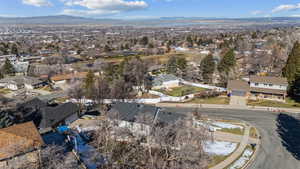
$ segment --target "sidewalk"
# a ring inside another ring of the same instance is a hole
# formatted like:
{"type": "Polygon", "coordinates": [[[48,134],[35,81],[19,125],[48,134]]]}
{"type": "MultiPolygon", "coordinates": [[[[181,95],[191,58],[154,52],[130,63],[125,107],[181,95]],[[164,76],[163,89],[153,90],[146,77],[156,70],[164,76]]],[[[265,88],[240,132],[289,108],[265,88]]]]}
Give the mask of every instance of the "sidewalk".
{"type": "Polygon", "coordinates": [[[209,104],[199,104],[181,103],[157,103],[156,106],[161,107],[171,107],[190,108],[205,108],[224,109],[228,109],[245,110],[260,111],[279,112],[283,112],[296,113],[300,113],[300,109],[293,109],[283,108],[267,107],[249,106],[237,106],[227,105],[209,104]]]}
{"type": "Polygon", "coordinates": [[[244,151],[247,145],[249,140],[250,128],[249,126],[246,126],[244,136],[242,137],[242,141],[241,141],[239,146],[237,150],[233,152],[230,156],[220,163],[215,166],[209,169],[223,169],[231,164],[237,159],[240,157],[240,156],[244,151]]]}

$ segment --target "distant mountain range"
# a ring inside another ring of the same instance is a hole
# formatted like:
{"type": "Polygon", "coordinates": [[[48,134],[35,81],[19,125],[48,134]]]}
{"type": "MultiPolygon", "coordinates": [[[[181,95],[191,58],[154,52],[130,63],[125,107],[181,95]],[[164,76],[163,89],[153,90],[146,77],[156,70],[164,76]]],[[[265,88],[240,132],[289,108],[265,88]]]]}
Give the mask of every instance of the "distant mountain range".
{"type": "Polygon", "coordinates": [[[89,18],[79,17],[64,15],[59,15],[55,16],[47,16],[27,17],[0,17],[0,24],[84,24],[88,23],[92,24],[109,23],[120,21],[121,20],[113,19],[97,19],[89,18]]]}
{"type": "Polygon", "coordinates": [[[163,17],[155,19],[140,19],[132,20],[110,19],[99,19],[80,17],[64,15],[58,15],[56,16],[48,16],[26,17],[0,17],[0,24],[67,24],[65,25],[72,24],[96,24],[119,25],[126,25],[130,26],[143,25],[147,26],[148,25],[152,25],[164,23],[162,24],[167,25],[174,25],[174,23],[197,23],[202,24],[208,22],[218,23],[222,20],[222,23],[231,22],[249,22],[262,23],[266,22],[271,23],[273,22],[277,24],[280,23],[300,23],[300,17],[274,17],[266,18],[268,17],[260,18],[216,18],[194,17],[163,17]]]}

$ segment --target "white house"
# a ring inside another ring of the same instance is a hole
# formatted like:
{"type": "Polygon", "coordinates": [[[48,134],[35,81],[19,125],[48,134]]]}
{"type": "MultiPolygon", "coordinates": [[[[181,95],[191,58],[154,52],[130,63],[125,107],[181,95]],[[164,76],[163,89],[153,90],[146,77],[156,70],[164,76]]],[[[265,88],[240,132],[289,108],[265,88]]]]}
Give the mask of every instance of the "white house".
{"type": "Polygon", "coordinates": [[[256,100],[257,99],[264,99],[269,100],[284,101],[287,94],[288,83],[286,78],[277,77],[263,76],[250,76],[249,81],[241,81],[243,80],[237,81],[229,81],[227,87],[230,94],[236,96],[236,95],[241,96],[247,96],[248,98],[256,100]]]}
{"type": "Polygon", "coordinates": [[[40,80],[37,78],[32,77],[28,76],[16,76],[12,77],[8,77],[0,80],[0,87],[9,89],[15,91],[19,89],[25,88],[30,90],[41,87],[44,85],[44,82],[40,80]]]}

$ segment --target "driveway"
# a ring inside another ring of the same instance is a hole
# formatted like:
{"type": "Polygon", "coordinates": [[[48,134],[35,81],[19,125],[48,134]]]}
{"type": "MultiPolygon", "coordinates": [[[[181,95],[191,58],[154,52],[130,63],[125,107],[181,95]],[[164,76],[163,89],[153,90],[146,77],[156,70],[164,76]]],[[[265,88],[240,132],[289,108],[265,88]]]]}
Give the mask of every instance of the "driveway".
{"type": "MultiPolygon", "coordinates": [[[[300,169],[300,161],[298,160],[300,155],[300,139],[299,135],[300,129],[299,121],[294,119],[293,115],[288,115],[289,118],[287,118],[280,120],[281,116],[276,113],[269,112],[263,111],[239,110],[219,109],[213,109],[201,108],[200,111],[205,114],[213,117],[214,116],[221,118],[234,119],[245,121],[255,126],[259,131],[262,137],[262,141],[260,149],[258,155],[255,160],[249,168],[252,169],[300,169]],[[278,130],[284,133],[279,135],[278,130]],[[277,126],[279,120],[281,126],[277,126]],[[285,124],[282,128],[282,123],[285,124]],[[290,118],[294,120],[290,120],[290,118]]],[[[173,108],[165,108],[167,111],[181,113],[185,113],[190,112],[194,110],[194,108],[185,108],[175,107],[173,108]]]]}

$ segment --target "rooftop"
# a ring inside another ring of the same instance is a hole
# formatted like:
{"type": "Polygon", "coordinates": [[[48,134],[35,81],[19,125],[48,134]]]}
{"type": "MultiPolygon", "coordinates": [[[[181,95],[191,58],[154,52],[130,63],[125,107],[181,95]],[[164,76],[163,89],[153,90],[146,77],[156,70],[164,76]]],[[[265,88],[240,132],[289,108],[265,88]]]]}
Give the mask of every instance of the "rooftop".
{"type": "Polygon", "coordinates": [[[263,76],[262,76],[250,76],[250,82],[253,83],[261,83],[266,84],[264,83],[268,84],[281,85],[288,85],[288,82],[286,78],[280,77],[263,76]]]}
{"type": "Polygon", "coordinates": [[[24,123],[16,125],[6,128],[0,129],[0,160],[2,159],[9,158],[24,152],[30,151],[43,145],[44,143],[38,131],[33,123],[34,122],[26,122],[28,123],[24,123]]]}
{"type": "Polygon", "coordinates": [[[230,80],[228,83],[227,87],[229,90],[233,90],[244,91],[248,92],[250,89],[248,82],[241,80],[230,80]]]}

